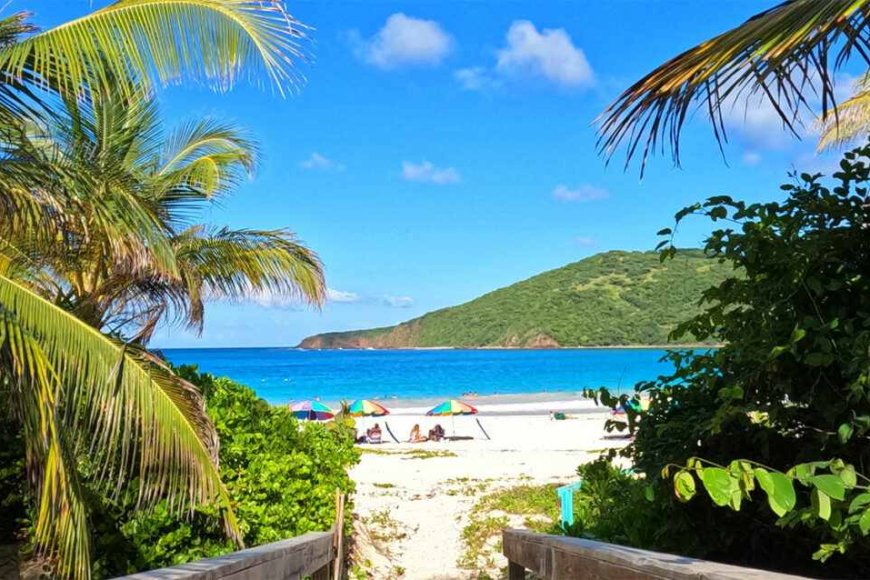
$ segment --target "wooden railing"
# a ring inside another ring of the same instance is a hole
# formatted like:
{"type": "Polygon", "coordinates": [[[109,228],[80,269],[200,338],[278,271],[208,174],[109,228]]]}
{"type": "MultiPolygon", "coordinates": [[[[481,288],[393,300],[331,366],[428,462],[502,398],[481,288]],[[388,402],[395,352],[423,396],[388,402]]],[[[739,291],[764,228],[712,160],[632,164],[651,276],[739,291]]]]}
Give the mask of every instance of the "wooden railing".
{"type": "Polygon", "coordinates": [[[799,577],[644,550],[577,538],[539,534],[521,530],[503,530],[503,552],[509,562],[509,580],[523,580],[527,570],[542,580],[589,579],[646,580],[657,579],[698,580],[793,580],[799,577]]]}
{"type": "Polygon", "coordinates": [[[289,539],[236,552],[219,557],[201,560],[177,566],[138,573],[122,578],[130,580],[294,580],[309,576],[314,580],[329,580],[337,556],[333,532],[313,532],[289,539]]]}

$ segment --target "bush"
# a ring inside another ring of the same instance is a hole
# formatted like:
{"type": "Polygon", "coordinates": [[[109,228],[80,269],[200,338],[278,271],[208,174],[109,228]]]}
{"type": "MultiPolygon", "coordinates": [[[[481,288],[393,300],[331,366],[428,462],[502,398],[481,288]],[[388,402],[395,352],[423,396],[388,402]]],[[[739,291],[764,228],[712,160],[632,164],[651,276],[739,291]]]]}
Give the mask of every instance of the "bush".
{"type": "MultiPolygon", "coordinates": [[[[870,542],[847,522],[848,501],[831,500],[831,515],[811,500],[809,490],[798,487],[797,512],[780,521],[764,501],[739,501],[765,497],[742,487],[732,505],[741,511],[718,508],[703,498],[683,505],[673,500],[673,484],[661,470],[669,464],[684,465],[695,456],[726,466],[734,459],[748,459],[784,472],[799,463],[837,458],[866,474],[870,468],[870,307],[870,208],[866,189],[870,174],[870,145],[846,154],[830,188],[816,175],[799,175],[781,188],[788,195],[784,201],[749,205],[722,195],[679,212],[677,222],[697,213],[729,227],[713,231],[703,250],[713,260],[734,265],[734,275],[703,293],[704,312],[677,327],[675,337],[690,335],[702,340],[719,339],[725,346],[711,351],[670,353],[676,371],[636,387],[650,398],[650,406],[637,427],[636,439],[625,452],[650,485],[655,498],[652,510],[668,509],[669,516],[659,522],[661,535],[685,540],[689,548],[674,551],[737,563],[816,575],[870,576],[870,542]],[[822,566],[811,559],[828,556],[843,551],[822,566]]],[[[662,246],[663,260],[676,254],[670,229],[659,232],[669,238],[662,246]]],[[[638,513],[651,507],[634,494],[627,499],[638,513]]],[[[619,516],[600,513],[605,520],[619,516]]]]}
{"type": "MultiPolygon", "coordinates": [[[[308,532],[328,530],[335,522],[335,489],[353,492],[353,484],[347,470],[359,460],[359,454],[353,443],[353,430],[343,423],[301,423],[284,408],[272,407],[250,389],[228,379],[197,373],[193,367],[181,367],[178,372],[201,388],[206,398],[208,413],[216,425],[220,440],[220,470],[248,547],[276,541],[308,532]]],[[[102,508],[96,519],[97,576],[108,576],[161,567],[231,552],[236,548],[223,535],[218,515],[212,506],[200,506],[191,517],[169,512],[163,504],[148,513],[135,511],[135,497],[129,491],[120,502],[110,503],[101,498],[102,508]]],[[[345,526],[349,531],[351,507],[347,506],[345,526]]]]}

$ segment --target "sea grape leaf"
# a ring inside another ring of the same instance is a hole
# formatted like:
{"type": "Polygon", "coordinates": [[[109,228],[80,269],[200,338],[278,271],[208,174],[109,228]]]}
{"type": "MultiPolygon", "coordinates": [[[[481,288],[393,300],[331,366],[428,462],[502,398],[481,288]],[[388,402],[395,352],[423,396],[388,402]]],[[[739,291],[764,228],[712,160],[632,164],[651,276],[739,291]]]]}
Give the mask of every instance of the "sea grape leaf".
{"type": "Polygon", "coordinates": [[[870,509],[864,511],[858,521],[858,525],[860,530],[862,534],[866,536],[870,531],[870,509]]]}
{"type": "Polygon", "coordinates": [[[682,502],[686,502],[692,499],[696,492],[695,480],[691,473],[684,471],[679,471],[674,478],[674,487],[676,498],[682,502]]]}
{"type": "Polygon", "coordinates": [[[811,495],[811,501],[814,512],[817,516],[826,521],[830,519],[831,515],[831,505],[830,496],[829,496],[818,488],[813,488],[811,495]]]}
{"type": "Polygon", "coordinates": [[[855,471],[854,466],[848,464],[837,474],[842,481],[846,489],[853,489],[857,484],[857,475],[855,471]]]}
{"type": "Polygon", "coordinates": [[[849,509],[849,513],[854,513],[858,511],[862,508],[870,504],[870,493],[866,492],[858,495],[853,498],[850,504],[849,509]]]}
{"type": "Polygon", "coordinates": [[[828,474],[811,477],[810,481],[817,489],[834,499],[841,500],[845,500],[845,494],[846,486],[841,478],[838,475],[828,474]]]}
{"type": "Polygon", "coordinates": [[[769,472],[762,468],[757,468],[753,471],[760,486],[767,494],[770,507],[774,513],[781,517],[795,506],[796,498],[792,480],[781,473],[775,472],[769,472]]]}
{"type": "Polygon", "coordinates": [[[845,423],[840,425],[838,429],[838,437],[841,443],[845,443],[851,438],[853,431],[853,427],[850,423],[845,423]]]}
{"type": "Polygon", "coordinates": [[[709,467],[700,470],[701,478],[706,490],[715,504],[721,507],[728,505],[731,501],[732,481],[731,475],[724,469],[716,467],[709,467]]]}

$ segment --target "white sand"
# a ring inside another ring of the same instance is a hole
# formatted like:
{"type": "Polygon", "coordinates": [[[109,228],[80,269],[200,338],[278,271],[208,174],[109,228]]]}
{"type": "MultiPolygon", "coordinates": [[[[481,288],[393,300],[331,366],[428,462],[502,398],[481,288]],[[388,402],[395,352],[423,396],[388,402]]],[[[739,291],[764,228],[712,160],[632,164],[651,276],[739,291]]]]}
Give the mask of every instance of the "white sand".
{"type": "MultiPolygon", "coordinates": [[[[384,438],[391,443],[363,447],[393,454],[364,453],[361,462],[352,472],[357,488],[355,512],[361,517],[357,535],[362,539],[358,561],[367,561],[371,578],[397,578],[404,569],[404,578],[473,578],[472,571],[458,568],[457,560],[464,551],[461,532],[468,523],[467,513],[480,496],[498,489],[522,484],[567,483],[576,481],[576,466],[597,456],[603,448],[623,445],[625,440],[604,439],[603,425],[609,413],[587,400],[540,401],[503,403],[497,400],[478,402],[479,415],[455,417],[456,435],[474,436],[475,440],[414,444],[394,444],[384,429],[384,438]],[[412,449],[446,450],[456,453],[455,457],[414,458],[402,453],[412,449]],[[577,418],[561,421],[549,420],[549,410],[565,411],[577,418]],[[479,419],[493,439],[485,440],[475,420],[479,419]],[[394,521],[385,530],[381,524],[386,515],[394,521]],[[375,484],[391,484],[395,487],[379,487],[375,484]],[[376,538],[367,537],[373,531],[376,538]]],[[[451,417],[423,417],[426,407],[396,408],[389,417],[365,420],[369,428],[376,422],[383,428],[385,418],[399,440],[407,439],[413,424],[420,423],[423,434],[439,422],[450,436],[452,429],[451,417]]],[[[507,565],[499,556],[495,567],[507,565]]]]}

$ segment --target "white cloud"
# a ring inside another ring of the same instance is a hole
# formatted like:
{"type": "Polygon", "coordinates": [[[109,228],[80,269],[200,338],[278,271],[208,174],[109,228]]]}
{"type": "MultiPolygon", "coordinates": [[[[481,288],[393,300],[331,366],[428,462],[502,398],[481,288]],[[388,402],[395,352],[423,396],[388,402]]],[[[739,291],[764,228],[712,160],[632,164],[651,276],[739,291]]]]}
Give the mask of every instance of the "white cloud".
{"type": "Polygon", "coordinates": [[[312,170],[327,171],[331,170],[340,171],[344,171],[344,165],[317,152],[313,152],[308,158],[300,163],[301,167],[306,170],[312,170]]]}
{"type": "Polygon", "coordinates": [[[356,35],[357,54],[366,62],[383,69],[391,69],[407,66],[431,66],[439,64],[450,54],[453,46],[453,40],[436,21],[413,18],[400,12],[388,17],[384,25],[374,36],[367,40],[361,39],[356,35]]]}
{"type": "Polygon", "coordinates": [[[591,237],[587,236],[579,236],[574,238],[574,243],[579,246],[584,247],[590,247],[595,245],[595,239],[591,237]]]}
{"type": "Polygon", "coordinates": [[[485,91],[489,89],[496,88],[501,84],[499,80],[493,77],[491,73],[483,67],[471,67],[467,68],[459,69],[454,72],[454,77],[463,89],[471,91],[485,91]]]}
{"type": "Polygon", "coordinates": [[[745,165],[752,166],[756,166],[761,162],[763,158],[758,152],[750,150],[746,150],[742,156],[742,160],[745,165]]]}
{"type": "Polygon", "coordinates": [[[609,198],[609,192],[605,189],[586,184],[580,186],[572,189],[565,185],[561,184],[553,190],[553,197],[559,201],[572,202],[585,202],[609,198]]]}
{"type": "Polygon", "coordinates": [[[412,181],[442,185],[450,184],[459,182],[461,178],[457,170],[453,167],[441,168],[437,167],[428,161],[424,161],[418,164],[407,161],[403,161],[402,166],[402,178],[408,181],[412,181]]]}
{"type": "Polygon", "coordinates": [[[395,308],[409,308],[413,306],[414,302],[413,298],[409,296],[395,296],[385,295],[383,298],[383,304],[390,307],[395,308]]]}
{"type": "Polygon", "coordinates": [[[307,306],[296,296],[278,294],[266,289],[256,290],[252,289],[245,294],[246,300],[264,308],[274,309],[297,310],[302,310],[307,306]]]}
{"type": "Polygon", "coordinates": [[[591,86],[594,82],[594,73],[583,51],[574,45],[571,38],[564,29],[543,29],[539,32],[532,22],[525,20],[519,20],[512,23],[506,35],[507,45],[497,53],[496,71],[509,76],[538,76],[558,85],[572,87],[591,86]]]}
{"type": "Polygon", "coordinates": [[[359,295],[353,292],[343,291],[331,288],[327,288],[327,301],[338,303],[353,303],[358,302],[360,298],[359,295]]]}

